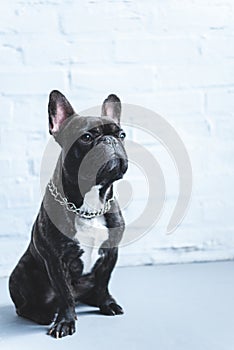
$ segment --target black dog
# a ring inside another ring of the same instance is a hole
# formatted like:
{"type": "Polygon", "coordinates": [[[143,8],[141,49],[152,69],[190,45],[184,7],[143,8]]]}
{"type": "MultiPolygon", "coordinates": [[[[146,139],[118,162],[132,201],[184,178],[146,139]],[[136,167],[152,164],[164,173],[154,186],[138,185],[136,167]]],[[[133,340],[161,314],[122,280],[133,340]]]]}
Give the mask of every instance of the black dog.
{"type": "Polygon", "coordinates": [[[108,315],[115,315],[124,313],[122,309],[108,291],[108,285],[112,271],[117,261],[118,245],[122,237],[124,229],[124,221],[117,202],[113,195],[113,182],[121,178],[127,169],[128,163],[123,143],[125,135],[120,126],[121,103],[117,95],[110,95],[104,102],[102,108],[102,117],[83,117],[76,114],[67,99],[58,91],[53,91],[50,95],[48,110],[49,114],[49,131],[62,148],[54,174],[47,187],[39,213],[32,229],[31,241],[26,251],[10,276],[9,284],[10,294],[15,305],[17,314],[41,324],[49,325],[53,322],[48,334],[56,338],[72,335],[75,331],[75,322],[76,318],[75,307],[79,301],[99,308],[101,313],[108,315]]]}

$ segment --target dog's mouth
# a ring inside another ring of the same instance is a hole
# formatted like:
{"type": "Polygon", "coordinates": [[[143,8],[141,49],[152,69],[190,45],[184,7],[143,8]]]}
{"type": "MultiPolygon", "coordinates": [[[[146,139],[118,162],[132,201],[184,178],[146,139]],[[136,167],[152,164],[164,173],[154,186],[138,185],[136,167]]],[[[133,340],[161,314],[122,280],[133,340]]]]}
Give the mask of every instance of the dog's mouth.
{"type": "Polygon", "coordinates": [[[98,171],[96,178],[96,183],[97,185],[101,185],[103,187],[107,185],[111,185],[114,181],[121,179],[126,172],[128,167],[128,163],[127,159],[115,157],[115,158],[108,160],[98,171]]]}

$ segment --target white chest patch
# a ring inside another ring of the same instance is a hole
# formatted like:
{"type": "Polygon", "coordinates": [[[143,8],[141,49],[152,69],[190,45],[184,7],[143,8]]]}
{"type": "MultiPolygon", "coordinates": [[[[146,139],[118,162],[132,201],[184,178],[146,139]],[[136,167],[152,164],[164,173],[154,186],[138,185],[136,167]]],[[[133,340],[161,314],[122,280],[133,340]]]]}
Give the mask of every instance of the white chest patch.
{"type": "Polygon", "coordinates": [[[90,272],[100,256],[98,252],[100,247],[104,241],[108,239],[108,231],[105,220],[104,216],[94,218],[90,219],[85,219],[77,217],[75,225],[76,225],[77,232],[74,238],[78,240],[81,248],[84,252],[81,257],[84,266],[83,270],[83,274],[86,274],[90,272]]]}
{"type": "MultiPolygon", "coordinates": [[[[108,230],[106,226],[106,222],[104,216],[98,216],[91,219],[87,219],[81,218],[77,216],[75,222],[76,232],[77,232],[74,238],[79,241],[81,249],[85,250],[81,257],[84,266],[83,270],[83,274],[86,274],[90,272],[100,256],[99,251],[100,246],[108,239],[108,230]]],[[[102,205],[99,199],[99,190],[96,185],[89,193],[85,196],[84,203],[81,209],[84,210],[91,209],[99,209],[102,205]]]]}

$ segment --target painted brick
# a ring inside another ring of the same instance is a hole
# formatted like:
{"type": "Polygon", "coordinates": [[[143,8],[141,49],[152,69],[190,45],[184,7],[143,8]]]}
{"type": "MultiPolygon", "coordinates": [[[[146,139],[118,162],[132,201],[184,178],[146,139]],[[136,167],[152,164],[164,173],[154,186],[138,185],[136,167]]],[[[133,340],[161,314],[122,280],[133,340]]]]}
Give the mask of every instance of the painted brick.
{"type": "Polygon", "coordinates": [[[35,132],[40,134],[48,132],[48,114],[47,110],[48,100],[48,96],[42,97],[37,96],[39,95],[27,95],[27,97],[23,96],[19,96],[12,98],[13,102],[12,113],[13,124],[15,129],[20,130],[26,132],[26,137],[29,137],[30,134],[35,132]]]}
{"type": "Polygon", "coordinates": [[[19,183],[12,186],[7,189],[7,195],[8,207],[11,208],[21,208],[29,206],[32,202],[32,192],[29,184],[26,184],[22,182],[23,183],[19,183]]]}
{"type": "Polygon", "coordinates": [[[14,128],[10,129],[9,127],[5,128],[0,128],[0,142],[2,155],[3,154],[10,158],[8,159],[14,158],[17,153],[18,158],[19,157],[23,157],[25,156],[26,144],[26,137],[25,133],[14,128]]]}
{"type": "Polygon", "coordinates": [[[159,7],[152,7],[152,11],[158,19],[158,21],[151,21],[149,28],[153,32],[157,31],[157,27],[159,26],[166,32],[170,34],[175,33],[182,34],[186,33],[199,35],[211,32],[211,31],[223,29],[231,22],[229,5],[221,4],[219,6],[213,5],[208,5],[204,3],[194,3],[191,1],[179,1],[181,2],[174,1],[169,4],[165,2],[162,2],[159,7]]]}
{"type": "Polygon", "coordinates": [[[234,49],[232,44],[234,39],[233,35],[211,35],[213,36],[208,35],[203,38],[201,46],[201,53],[206,60],[210,62],[210,61],[214,62],[220,62],[220,60],[226,61],[228,64],[228,61],[233,59],[234,57],[234,49]]]}
{"type": "Polygon", "coordinates": [[[1,173],[3,177],[9,177],[11,173],[11,166],[10,161],[7,157],[3,158],[1,156],[0,161],[0,165],[1,173]]]}
{"type": "MultiPolygon", "coordinates": [[[[128,115],[129,110],[123,106],[123,124],[127,115],[133,124],[126,127],[128,138],[142,145],[158,162],[165,178],[167,199],[161,216],[157,224],[141,239],[121,249],[119,265],[135,265],[147,263],[187,262],[191,261],[229,259],[234,257],[234,229],[232,217],[233,205],[234,143],[233,139],[234,121],[233,115],[234,105],[234,50],[232,45],[234,29],[234,4],[232,0],[135,1],[131,0],[102,1],[48,0],[16,0],[2,2],[0,17],[0,108],[1,112],[0,135],[1,154],[0,159],[0,219],[1,223],[0,236],[1,255],[0,260],[0,276],[9,274],[28,243],[32,223],[37,214],[42,196],[40,185],[40,170],[45,148],[49,139],[47,107],[49,91],[59,89],[67,96],[78,112],[99,105],[109,93],[117,93],[124,103],[136,104],[150,109],[161,115],[174,127],[186,146],[193,168],[193,195],[188,213],[183,222],[172,235],[165,235],[167,225],[176,203],[178,192],[178,174],[168,151],[149,132],[152,126],[142,114],[143,127],[148,131],[144,132],[134,127],[134,115],[128,115]]],[[[125,191],[123,202],[131,195],[130,204],[123,210],[128,224],[143,212],[147,201],[148,185],[144,173],[131,167],[125,179],[129,184],[132,193],[125,191]]],[[[134,237],[145,228],[143,221],[137,227],[133,225],[130,234],[134,237]]],[[[57,160],[49,159],[46,179],[50,177],[51,167],[57,160]]],[[[92,111],[100,115],[100,107],[92,111]]]]}
{"type": "Polygon", "coordinates": [[[87,69],[87,68],[72,70],[71,75],[72,88],[80,91],[84,90],[95,91],[100,91],[100,83],[103,91],[107,94],[111,93],[111,91],[121,92],[122,95],[124,92],[135,91],[152,91],[153,85],[153,72],[151,68],[129,67],[121,66],[117,69],[113,65],[113,68],[107,67],[102,67],[102,69],[87,69]],[[131,75],[131,79],[127,78],[131,75]]]}
{"type": "Polygon", "coordinates": [[[6,63],[11,66],[18,65],[22,64],[23,61],[23,57],[22,53],[21,48],[17,48],[6,45],[0,47],[0,65],[5,65],[6,63]]]}
{"type": "Polygon", "coordinates": [[[153,93],[131,94],[127,94],[127,99],[128,103],[136,103],[150,109],[154,112],[159,114],[167,119],[169,116],[173,120],[183,119],[185,121],[189,118],[197,120],[204,120],[204,116],[202,115],[204,106],[204,94],[200,91],[180,91],[170,91],[160,92],[156,91],[153,93]]]}
{"type": "Polygon", "coordinates": [[[183,64],[178,65],[162,66],[158,67],[158,73],[157,71],[158,80],[156,83],[156,87],[166,89],[194,88],[211,87],[221,87],[230,86],[233,84],[232,73],[234,69],[234,62],[229,62],[231,63],[227,65],[223,65],[210,63],[182,65],[183,64]]]}
{"type": "Polygon", "coordinates": [[[3,127],[7,126],[12,125],[13,113],[13,102],[11,99],[0,96],[0,103],[2,116],[1,119],[1,126],[3,127]]]}
{"type": "Polygon", "coordinates": [[[49,70],[45,71],[31,70],[30,71],[26,70],[27,71],[16,72],[18,71],[10,71],[6,72],[0,71],[0,79],[1,83],[0,88],[0,92],[9,95],[34,95],[32,94],[42,95],[46,94],[55,87],[59,89],[65,90],[66,86],[66,75],[62,70],[56,71],[49,70]]]}
{"type": "Polygon", "coordinates": [[[1,11],[2,14],[1,19],[1,33],[18,33],[22,34],[41,33],[48,33],[48,29],[58,31],[58,19],[56,11],[53,6],[48,3],[45,5],[41,4],[38,2],[34,4],[26,3],[22,4],[19,0],[6,3],[2,4],[1,11]]]}
{"type": "Polygon", "coordinates": [[[62,30],[65,34],[84,33],[94,33],[92,32],[100,33],[104,33],[112,28],[112,18],[106,12],[104,7],[104,11],[102,11],[102,7],[97,4],[92,4],[95,6],[88,6],[88,3],[86,2],[81,3],[73,2],[72,6],[67,7],[63,12],[61,18],[61,26],[62,30]],[[101,19],[100,16],[98,21],[97,17],[101,13],[101,19]]]}
{"type": "MultiPolygon", "coordinates": [[[[220,115],[224,120],[225,116],[228,116],[233,117],[234,113],[234,89],[224,89],[226,90],[210,91],[208,92],[206,96],[206,113],[213,117],[214,115],[220,118],[220,115]]],[[[230,122],[231,120],[233,118],[230,118],[230,122]]]]}
{"type": "Polygon", "coordinates": [[[156,39],[151,37],[141,38],[136,38],[135,36],[126,39],[124,38],[119,40],[115,42],[115,58],[117,62],[140,63],[142,62],[149,63],[156,65],[161,64],[170,64],[187,63],[198,62],[200,57],[198,43],[198,39],[190,38],[182,38],[172,37],[166,38],[162,36],[156,39]]]}

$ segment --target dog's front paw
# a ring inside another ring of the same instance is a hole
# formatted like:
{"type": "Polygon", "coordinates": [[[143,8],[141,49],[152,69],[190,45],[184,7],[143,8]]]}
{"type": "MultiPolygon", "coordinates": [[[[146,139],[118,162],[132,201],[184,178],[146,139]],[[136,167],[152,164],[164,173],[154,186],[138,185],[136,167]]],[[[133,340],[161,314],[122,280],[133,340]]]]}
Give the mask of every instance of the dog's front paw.
{"type": "Polygon", "coordinates": [[[60,338],[65,337],[65,336],[74,334],[76,330],[75,329],[75,321],[77,318],[76,316],[72,316],[72,314],[70,317],[64,316],[60,316],[62,315],[58,314],[51,328],[49,329],[48,334],[57,339],[60,338]]]}
{"type": "Polygon", "coordinates": [[[104,304],[100,306],[100,312],[105,315],[111,315],[111,316],[123,314],[124,312],[121,306],[114,302],[112,302],[108,304],[104,304]]]}

